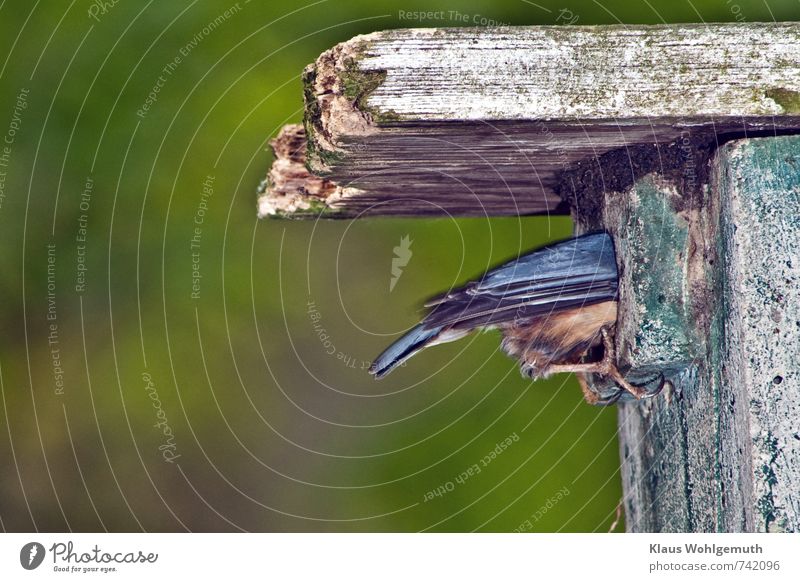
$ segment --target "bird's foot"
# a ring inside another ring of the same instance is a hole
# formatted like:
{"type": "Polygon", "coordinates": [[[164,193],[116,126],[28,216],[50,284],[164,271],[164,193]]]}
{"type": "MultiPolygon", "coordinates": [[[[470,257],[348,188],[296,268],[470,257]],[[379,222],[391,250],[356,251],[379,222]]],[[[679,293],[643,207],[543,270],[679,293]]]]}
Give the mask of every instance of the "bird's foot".
{"type": "MultiPolygon", "coordinates": [[[[666,378],[663,372],[659,372],[659,386],[655,391],[649,392],[640,385],[635,385],[627,381],[616,365],[616,360],[614,343],[607,329],[602,327],[601,334],[603,339],[604,349],[604,356],[601,362],[602,368],[599,373],[611,378],[617,383],[619,387],[630,393],[638,400],[651,398],[656,396],[661,393],[666,383],[666,378]]],[[[652,379],[645,382],[646,385],[653,381],[652,379]]]]}
{"type": "Polygon", "coordinates": [[[634,396],[637,400],[643,398],[648,392],[640,386],[634,385],[627,381],[618,368],[616,364],[615,346],[607,328],[602,328],[600,333],[602,337],[604,349],[604,356],[599,365],[598,373],[612,379],[622,388],[634,396]]]}
{"type": "MultiPolygon", "coordinates": [[[[611,379],[623,390],[628,392],[638,400],[655,396],[660,393],[665,384],[665,378],[662,372],[660,385],[655,392],[650,393],[644,388],[628,382],[617,367],[613,340],[606,328],[602,328],[601,332],[604,348],[603,359],[598,362],[567,364],[555,364],[548,366],[546,370],[546,374],[565,372],[571,372],[576,373],[586,401],[591,404],[599,403],[600,396],[590,388],[584,374],[598,374],[611,379]]],[[[622,393],[621,390],[618,395],[614,396],[608,403],[614,403],[622,393]]]]}

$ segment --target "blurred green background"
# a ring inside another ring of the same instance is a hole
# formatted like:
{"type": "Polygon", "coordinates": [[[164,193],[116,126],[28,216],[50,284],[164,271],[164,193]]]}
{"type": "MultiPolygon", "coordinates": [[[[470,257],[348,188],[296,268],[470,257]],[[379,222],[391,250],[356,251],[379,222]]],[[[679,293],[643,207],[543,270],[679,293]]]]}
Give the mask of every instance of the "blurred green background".
{"type": "Polygon", "coordinates": [[[498,335],[488,333],[429,351],[378,384],[362,368],[394,337],[417,320],[420,300],[481,273],[491,265],[572,232],[568,218],[257,222],[254,190],[271,163],[267,143],[284,123],[301,121],[301,69],[324,50],[357,34],[394,27],[464,25],[459,18],[408,20],[400,12],[454,10],[474,23],[565,24],[792,20],[800,11],[797,0],[602,1],[323,0],[312,3],[280,1],[7,1],[0,3],[0,230],[0,390],[0,524],[4,530],[215,531],[607,531],[621,496],[614,410],[585,406],[574,378],[559,377],[531,384],[499,350],[498,335]],[[405,235],[411,238],[411,260],[390,292],[392,251],[405,235]],[[491,452],[508,437],[511,443],[492,459],[491,452]]]}

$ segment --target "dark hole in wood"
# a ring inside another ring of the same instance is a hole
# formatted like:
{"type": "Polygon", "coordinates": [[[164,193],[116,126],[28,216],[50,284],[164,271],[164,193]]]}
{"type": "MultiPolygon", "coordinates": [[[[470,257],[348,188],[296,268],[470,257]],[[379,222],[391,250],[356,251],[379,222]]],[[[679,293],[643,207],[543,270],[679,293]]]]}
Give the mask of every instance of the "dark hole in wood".
{"type": "Polygon", "coordinates": [[[589,219],[595,216],[598,222],[602,215],[601,211],[605,194],[609,192],[622,192],[628,189],[639,179],[648,174],[655,173],[675,185],[681,196],[675,201],[677,213],[691,207],[698,208],[704,205],[703,188],[709,181],[709,161],[720,146],[737,139],[799,134],[800,128],[782,127],[768,130],[728,129],[719,129],[715,132],[704,129],[693,132],[686,132],[681,138],[669,143],[633,144],[612,150],[596,157],[584,159],[572,164],[559,174],[554,190],[571,208],[573,213],[589,219]]]}

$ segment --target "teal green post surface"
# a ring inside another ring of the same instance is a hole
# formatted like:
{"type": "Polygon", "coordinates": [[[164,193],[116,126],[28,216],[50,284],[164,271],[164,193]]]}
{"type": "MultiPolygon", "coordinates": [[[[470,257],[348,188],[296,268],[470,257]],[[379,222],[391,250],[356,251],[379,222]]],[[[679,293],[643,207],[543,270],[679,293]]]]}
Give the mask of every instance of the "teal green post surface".
{"type": "MultiPolygon", "coordinates": [[[[707,366],[709,318],[702,313],[710,282],[700,265],[709,252],[698,234],[701,210],[683,205],[677,187],[654,174],[639,179],[627,192],[606,194],[603,202],[601,226],[614,237],[620,280],[619,311],[615,340],[618,366],[630,381],[653,391],[663,382],[665,387],[659,396],[640,402],[624,397],[619,406],[620,445],[627,529],[631,531],[689,531],[714,529],[713,517],[694,508],[713,505],[714,461],[706,440],[692,430],[713,425],[713,399],[707,366]]],[[[593,388],[605,395],[614,388],[607,380],[594,376],[593,388]]],[[[598,228],[587,224],[585,229],[598,228]]]]}
{"type": "Polygon", "coordinates": [[[620,325],[618,357],[625,365],[648,374],[684,368],[696,357],[697,341],[687,297],[687,264],[686,253],[689,235],[689,224],[686,216],[673,210],[673,199],[678,193],[651,174],[636,183],[628,203],[618,205],[615,212],[607,212],[608,228],[619,235],[615,240],[622,280],[623,307],[628,316],[620,325]]]}
{"type": "MultiPolygon", "coordinates": [[[[625,193],[605,193],[599,225],[614,236],[620,275],[620,307],[615,341],[619,366],[631,381],[645,382],[660,373],[667,380],[662,395],[640,402],[625,400],[619,404],[620,446],[627,530],[636,531],[800,531],[800,335],[800,136],[738,140],[723,145],[711,160],[710,181],[698,196],[686,197],[674,185],[653,174],[641,178],[625,193]]],[[[597,217],[583,217],[576,216],[579,231],[598,227],[597,217]]],[[[607,395],[609,383],[595,376],[592,387],[607,395]]]]}
{"type": "Polygon", "coordinates": [[[715,379],[718,384],[720,463],[733,469],[731,487],[719,493],[722,510],[743,504],[742,516],[722,514],[733,519],[720,525],[733,529],[741,524],[757,531],[800,531],[800,135],[738,141],[722,148],[716,169],[720,200],[720,232],[719,241],[721,303],[715,323],[716,336],[712,353],[715,379]]]}

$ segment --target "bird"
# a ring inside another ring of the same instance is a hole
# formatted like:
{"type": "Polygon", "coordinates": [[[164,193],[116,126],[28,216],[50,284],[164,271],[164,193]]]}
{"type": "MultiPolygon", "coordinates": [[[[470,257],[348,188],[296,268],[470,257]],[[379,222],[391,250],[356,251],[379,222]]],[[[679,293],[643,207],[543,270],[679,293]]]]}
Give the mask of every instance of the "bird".
{"type": "Polygon", "coordinates": [[[618,274],[613,240],[607,232],[596,232],[572,238],[540,248],[485,273],[482,277],[425,302],[428,311],[422,321],[382,352],[370,366],[369,372],[379,379],[426,347],[461,339],[474,330],[499,329],[503,336],[501,347],[510,356],[519,360],[521,374],[534,380],[563,372],[576,372],[585,400],[591,404],[610,404],[627,392],[636,399],[657,395],[664,383],[653,393],[628,381],[617,367],[613,340],[618,310],[618,274]],[[614,382],[618,388],[613,397],[601,400],[600,395],[588,385],[587,374],[599,374],[614,382]],[[587,357],[602,346],[602,358],[587,362],[587,357]]]}

